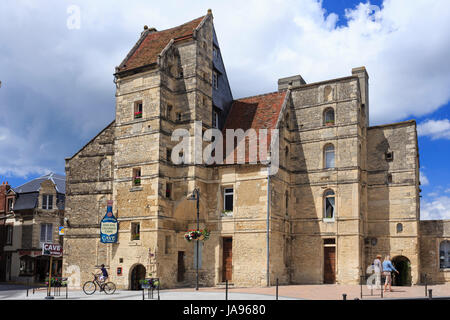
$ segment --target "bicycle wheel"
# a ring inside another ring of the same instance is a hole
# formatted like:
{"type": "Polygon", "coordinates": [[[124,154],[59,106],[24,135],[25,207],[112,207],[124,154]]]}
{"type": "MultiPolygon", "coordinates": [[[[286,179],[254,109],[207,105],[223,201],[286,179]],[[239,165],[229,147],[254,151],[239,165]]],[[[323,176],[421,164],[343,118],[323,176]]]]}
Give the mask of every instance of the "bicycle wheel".
{"type": "Polygon", "coordinates": [[[108,294],[113,294],[115,292],[116,288],[115,284],[111,282],[109,282],[105,284],[103,290],[104,288],[105,293],[108,294]]]}
{"type": "Polygon", "coordinates": [[[96,290],[96,286],[94,282],[92,281],[87,281],[83,286],[83,290],[86,295],[92,295],[96,290]]]}

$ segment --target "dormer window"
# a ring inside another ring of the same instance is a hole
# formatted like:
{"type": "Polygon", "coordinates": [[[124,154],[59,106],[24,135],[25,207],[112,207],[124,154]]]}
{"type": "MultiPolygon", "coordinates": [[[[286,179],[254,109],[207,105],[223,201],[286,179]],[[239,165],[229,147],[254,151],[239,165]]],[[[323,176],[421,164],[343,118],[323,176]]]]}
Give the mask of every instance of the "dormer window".
{"type": "Polygon", "coordinates": [[[214,44],[213,49],[213,58],[217,58],[218,56],[218,49],[214,44]]]}
{"type": "Polygon", "coordinates": [[[213,80],[212,84],[214,89],[218,89],[218,73],[215,71],[213,71],[213,80]]]}
{"type": "Polygon", "coordinates": [[[142,118],[143,105],[142,101],[138,101],[134,103],[134,119],[137,119],[142,118]]]}
{"type": "Polygon", "coordinates": [[[212,120],[212,127],[218,129],[219,125],[219,114],[217,110],[213,110],[212,117],[213,117],[212,120]]]}

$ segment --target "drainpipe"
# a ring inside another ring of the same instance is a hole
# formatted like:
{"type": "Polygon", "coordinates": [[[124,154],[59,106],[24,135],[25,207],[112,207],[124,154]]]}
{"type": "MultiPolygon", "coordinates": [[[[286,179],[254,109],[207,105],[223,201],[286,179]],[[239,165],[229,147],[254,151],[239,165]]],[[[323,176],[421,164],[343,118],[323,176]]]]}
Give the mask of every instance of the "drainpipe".
{"type": "Polygon", "coordinates": [[[269,228],[270,218],[270,164],[269,162],[267,169],[268,167],[267,184],[267,233],[266,237],[267,243],[266,242],[267,257],[266,276],[267,286],[270,287],[270,279],[269,262],[270,250],[269,246],[270,246],[269,238],[269,234],[270,226],[269,228]]]}

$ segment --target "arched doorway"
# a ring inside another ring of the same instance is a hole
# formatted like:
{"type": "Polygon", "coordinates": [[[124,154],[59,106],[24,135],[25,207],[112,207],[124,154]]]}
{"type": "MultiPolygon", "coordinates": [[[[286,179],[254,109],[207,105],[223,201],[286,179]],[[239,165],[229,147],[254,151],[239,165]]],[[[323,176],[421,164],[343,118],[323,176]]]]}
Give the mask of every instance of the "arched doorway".
{"type": "Polygon", "coordinates": [[[412,282],[411,275],[411,265],[410,261],[407,257],[403,256],[397,256],[392,259],[392,263],[397,270],[398,270],[399,274],[395,273],[396,272],[393,273],[392,284],[394,286],[411,286],[412,282]]]}
{"type": "Polygon", "coordinates": [[[145,279],[146,273],[146,269],[142,264],[138,264],[133,267],[132,267],[130,275],[130,289],[133,290],[141,290],[139,281],[145,279]]]}

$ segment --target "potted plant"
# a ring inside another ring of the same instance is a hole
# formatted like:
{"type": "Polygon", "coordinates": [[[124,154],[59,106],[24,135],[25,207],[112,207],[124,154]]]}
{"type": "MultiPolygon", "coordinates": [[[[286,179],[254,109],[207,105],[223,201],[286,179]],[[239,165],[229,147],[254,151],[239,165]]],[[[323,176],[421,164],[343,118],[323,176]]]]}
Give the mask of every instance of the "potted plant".
{"type": "Polygon", "coordinates": [[[140,118],[142,118],[142,111],[138,111],[134,113],[135,119],[140,118]]]}
{"type": "Polygon", "coordinates": [[[141,180],[140,176],[136,176],[135,178],[134,176],[134,184],[136,185],[140,185],[141,184],[141,180]]]}
{"type": "Polygon", "coordinates": [[[207,229],[203,229],[205,230],[189,230],[189,231],[185,233],[185,239],[189,242],[193,240],[205,240],[209,239],[210,233],[207,229]]]}
{"type": "Polygon", "coordinates": [[[325,126],[333,126],[335,122],[333,121],[335,120],[326,120],[325,124],[327,125],[325,126]]]}

